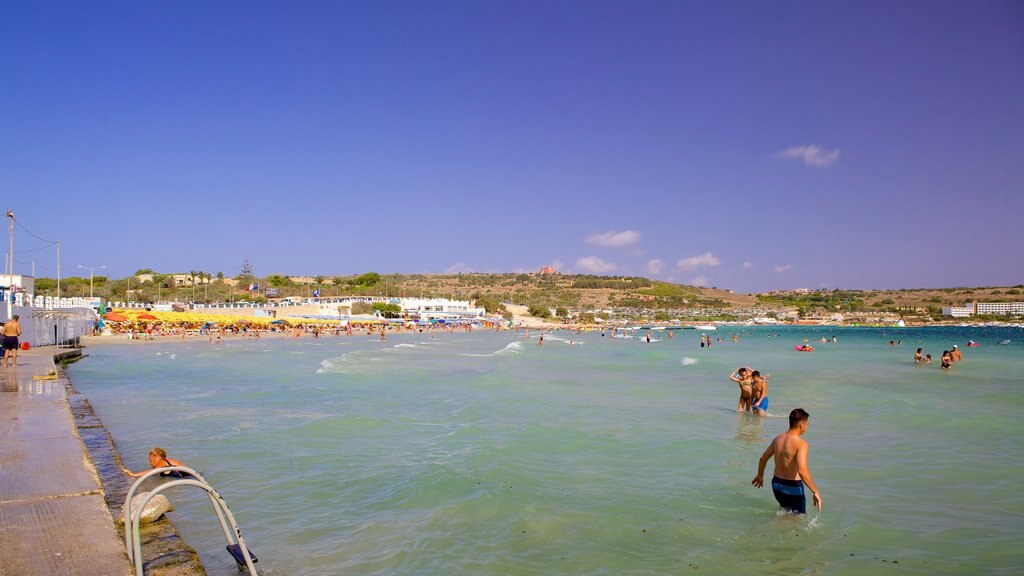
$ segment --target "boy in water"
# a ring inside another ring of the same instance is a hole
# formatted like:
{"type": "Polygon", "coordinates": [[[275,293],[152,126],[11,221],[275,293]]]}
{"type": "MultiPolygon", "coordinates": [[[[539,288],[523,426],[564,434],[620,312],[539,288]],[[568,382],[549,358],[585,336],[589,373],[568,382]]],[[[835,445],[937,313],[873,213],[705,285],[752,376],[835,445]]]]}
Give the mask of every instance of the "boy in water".
{"type": "Polygon", "coordinates": [[[763,487],[763,476],[768,459],[775,458],[775,467],[772,482],[773,493],[780,506],[796,514],[806,514],[806,500],[804,492],[804,484],[811,490],[814,504],[821,512],[823,507],[821,495],[813,481],[807,463],[809,448],[808,443],[800,437],[806,432],[809,421],[809,414],[801,408],[796,408],[789,415],[790,429],[775,437],[760,458],[757,475],[752,481],[752,485],[759,488],[763,487]]]}

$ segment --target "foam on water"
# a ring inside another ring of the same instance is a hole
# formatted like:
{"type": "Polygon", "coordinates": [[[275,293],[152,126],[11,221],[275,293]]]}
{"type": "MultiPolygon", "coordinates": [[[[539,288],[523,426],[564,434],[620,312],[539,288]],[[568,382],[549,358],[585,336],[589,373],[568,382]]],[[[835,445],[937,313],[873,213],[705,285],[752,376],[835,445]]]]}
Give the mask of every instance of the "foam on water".
{"type": "Polygon", "coordinates": [[[522,344],[518,342],[510,342],[503,348],[490,353],[460,353],[459,356],[472,357],[491,357],[506,354],[519,354],[522,349],[522,344]]]}
{"type": "Polygon", "coordinates": [[[689,366],[694,365],[698,363],[698,359],[690,357],[683,357],[679,363],[683,366],[689,366]]]}

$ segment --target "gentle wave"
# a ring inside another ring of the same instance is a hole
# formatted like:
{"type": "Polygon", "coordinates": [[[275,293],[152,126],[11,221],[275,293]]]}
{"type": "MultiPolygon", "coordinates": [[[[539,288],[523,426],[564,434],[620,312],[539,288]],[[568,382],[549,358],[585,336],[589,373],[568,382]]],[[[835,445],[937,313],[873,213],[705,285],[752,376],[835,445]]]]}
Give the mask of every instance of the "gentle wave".
{"type": "Polygon", "coordinates": [[[479,354],[467,353],[459,354],[460,356],[473,357],[491,357],[506,354],[519,354],[522,349],[522,345],[518,342],[511,342],[503,348],[488,354],[479,354]]]}
{"type": "Polygon", "coordinates": [[[694,365],[698,363],[698,359],[693,358],[689,357],[683,357],[680,362],[682,366],[687,366],[694,365]]]}

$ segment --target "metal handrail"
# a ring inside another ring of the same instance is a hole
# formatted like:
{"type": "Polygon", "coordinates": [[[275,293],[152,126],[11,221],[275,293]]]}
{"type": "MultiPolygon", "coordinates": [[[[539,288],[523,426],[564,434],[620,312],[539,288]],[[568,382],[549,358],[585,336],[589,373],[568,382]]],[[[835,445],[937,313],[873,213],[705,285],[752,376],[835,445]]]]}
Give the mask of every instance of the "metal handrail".
{"type": "Polygon", "coordinates": [[[169,466],[148,471],[135,482],[128,491],[122,513],[125,524],[125,542],[128,555],[135,567],[137,576],[143,576],[144,572],[141,553],[140,526],[142,512],[151,499],[165,490],[179,486],[193,486],[203,489],[210,501],[229,546],[236,544],[241,552],[250,576],[257,576],[252,557],[245,544],[236,520],[224,500],[197,471],[185,466],[169,466]],[[174,480],[161,485],[149,492],[136,509],[132,510],[131,501],[138,487],[149,477],[171,471],[185,472],[193,477],[174,480]]]}

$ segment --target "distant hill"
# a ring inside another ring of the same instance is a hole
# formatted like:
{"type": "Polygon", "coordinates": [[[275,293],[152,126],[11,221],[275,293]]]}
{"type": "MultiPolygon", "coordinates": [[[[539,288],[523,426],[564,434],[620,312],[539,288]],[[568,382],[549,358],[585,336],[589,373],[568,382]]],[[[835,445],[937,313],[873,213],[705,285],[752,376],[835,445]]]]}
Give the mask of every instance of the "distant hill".
{"type": "MultiPolygon", "coordinates": [[[[244,291],[243,287],[254,284],[276,288],[279,296],[311,297],[318,288],[322,297],[354,295],[429,296],[474,300],[491,311],[498,311],[504,301],[536,310],[561,308],[575,312],[594,313],[609,309],[635,311],[638,316],[675,317],[728,317],[775,311],[797,311],[803,316],[879,313],[909,317],[937,318],[942,307],[963,304],[970,301],[997,302],[1024,300],[1024,285],[1009,287],[969,287],[890,290],[805,290],[779,291],[760,294],[740,294],[729,290],[677,284],[633,276],[608,276],[537,273],[382,274],[368,272],[352,276],[289,277],[275,274],[263,278],[247,277],[233,289],[226,281],[215,279],[196,285],[174,285],[170,275],[159,275],[157,280],[140,281],[138,276],[111,281],[105,277],[95,277],[95,295],[112,300],[124,301],[129,290],[134,301],[220,301],[245,299],[262,300],[262,294],[244,291]]],[[[92,289],[88,277],[63,279],[65,294],[81,295],[92,289]]],[[[53,279],[38,278],[36,282],[37,292],[55,292],[53,279]]]]}

